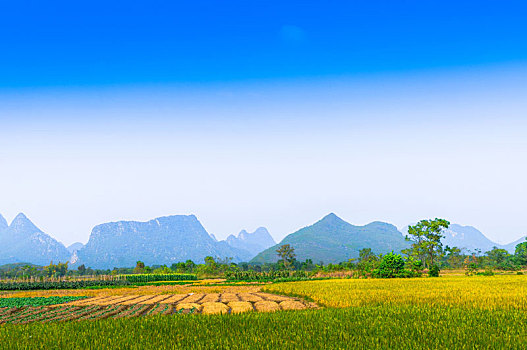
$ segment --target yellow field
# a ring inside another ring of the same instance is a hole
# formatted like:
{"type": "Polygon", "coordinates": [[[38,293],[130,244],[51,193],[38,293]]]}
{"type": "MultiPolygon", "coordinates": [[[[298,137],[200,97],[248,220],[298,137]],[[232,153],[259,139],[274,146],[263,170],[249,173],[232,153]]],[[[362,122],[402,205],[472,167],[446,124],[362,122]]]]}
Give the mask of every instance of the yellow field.
{"type": "Polygon", "coordinates": [[[434,278],[396,279],[348,279],[309,281],[281,283],[265,286],[261,289],[269,293],[307,296],[320,305],[336,308],[379,305],[409,305],[446,306],[477,308],[490,310],[499,309],[503,310],[512,309],[527,310],[527,276],[514,275],[510,276],[501,276],[457,276],[434,278]]]}

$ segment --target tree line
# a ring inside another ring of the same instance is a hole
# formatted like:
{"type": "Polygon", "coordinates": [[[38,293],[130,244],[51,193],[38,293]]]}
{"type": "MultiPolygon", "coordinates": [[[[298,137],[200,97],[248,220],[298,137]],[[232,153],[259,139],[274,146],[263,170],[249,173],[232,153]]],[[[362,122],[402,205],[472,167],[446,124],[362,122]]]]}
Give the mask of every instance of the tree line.
{"type": "Polygon", "coordinates": [[[159,265],[147,266],[143,261],[137,261],[136,266],[131,268],[93,269],[81,265],[76,269],[69,269],[67,263],[50,264],[46,266],[39,266],[27,264],[16,264],[6,265],[0,268],[0,278],[22,278],[35,277],[48,278],[68,276],[94,276],[105,275],[189,273],[204,277],[221,277],[228,273],[239,271],[269,272],[290,270],[327,273],[342,271],[354,271],[358,277],[412,277],[419,276],[426,270],[430,276],[438,276],[441,269],[465,269],[467,275],[481,273],[491,274],[495,270],[519,270],[527,266],[527,240],[517,245],[514,254],[496,247],[484,253],[479,251],[467,253],[456,247],[442,246],[443,231],[451,225],[446,219],[422,220],[415,225],[409,227],[406,238],[412,245],[400,253],[376,254],[369,248],[364,248],[359,251],[358,257],[337,264],[320,262],[315,263],[310,259],[297,261],[294,247],[287,244],[281,245],[276,251],[278,261],[273,263],[233,263],[231,258],[221,259],[209,256],[204,259],[204,263],[196,263],[190,260],[169,265],[159,265]]]}

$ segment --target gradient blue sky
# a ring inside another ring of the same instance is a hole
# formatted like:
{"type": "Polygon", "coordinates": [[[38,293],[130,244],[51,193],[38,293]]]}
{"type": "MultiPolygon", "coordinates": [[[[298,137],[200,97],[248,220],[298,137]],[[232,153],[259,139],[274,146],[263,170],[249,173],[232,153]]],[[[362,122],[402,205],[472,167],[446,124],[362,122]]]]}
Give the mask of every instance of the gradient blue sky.
{"type": "Polygon", "coordinates": [[[245,228],[249,230],[266,225],[277,240],[333,211],[356,225],[379,219],[402,226],[422,218],[443,217],[453,222],[475,226],[496,242],[509,242],[527,233],[524,217],[527,193],[527,5],[513,1],[419,2],[315,2],[239,1],[178,3],[174,2],[54,2],[20,1],[0,4],[0,213],[10,219],[22,210],[44,230],[67,244],[78,240],[86,242],[92,227],[101,222],[128,219],[146,220],[160,215],[196,213],[208,231],[221,238],[245,228]]]}

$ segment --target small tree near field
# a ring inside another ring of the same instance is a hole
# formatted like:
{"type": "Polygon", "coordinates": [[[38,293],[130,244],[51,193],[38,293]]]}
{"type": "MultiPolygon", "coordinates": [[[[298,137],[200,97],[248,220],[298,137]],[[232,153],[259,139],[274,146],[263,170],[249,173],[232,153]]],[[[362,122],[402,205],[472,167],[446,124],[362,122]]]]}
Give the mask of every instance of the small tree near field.
{"type": "Polygon", "coordinates": [[[383,256],[378,269],[374,270],[374,275],[377,277],[386,278],[390,278],[397,277],[398,274],[402,272],[405,266],[405,261],[401,255],[391,252],[383,256]]]}
{"type": "Polygon", "coordinates": [[[292,266],[293,262],[295,261],[296,255],[294,252],[294,248],[292,247],[288,244],[284,244],[277,249],[276,252],[278,256],[283,263],[285,268],[288,269],[292,266]]]}
{"type": "Polygon", "coordinates": [[[425,261],[426,265],[429,269],[437,263],[442,253],[442,245],[441,238],[444,237],[442,233],[443,229],[447,229],[451,224],[446,220],[437,218],[434,220],[421,220],[418,224],[409,227],[407,239],[413,242],[410,250],[413,256],[414,255],[425,261]]]}
{"type": "Polygon", "coordinates": [[[464,257],[460,248],[453,246],[455,247],[450,247],[447,245],[443,251],[447,254],[444,258],[447,265],[451,268],[462,268],[463,266],[464,257]]]}
{"type": "Polygon", "coordinates": [[[136,266],[134,269],[134,273],[136,274],[140,274],[144,272],[145,270],[145,266],[144,262],[141,261],[137,261],[136,266]]]}
{"type": "Polygon", "coordinates": [[[526,241],[519,244],[515,246],[515,252],[514,256],[517,264],[521,266],[526,266],[527,264],[527,239],[526,237],[526,241]]]}
{"type": "Polygon", "coordinates": [[[357,264],[357,268],[360,274],[364,276],[369,273],[378,266],[379,262],[379,258],[372,252],[371,248],[364,248],[359,251],[359,259],[357,264]]]}

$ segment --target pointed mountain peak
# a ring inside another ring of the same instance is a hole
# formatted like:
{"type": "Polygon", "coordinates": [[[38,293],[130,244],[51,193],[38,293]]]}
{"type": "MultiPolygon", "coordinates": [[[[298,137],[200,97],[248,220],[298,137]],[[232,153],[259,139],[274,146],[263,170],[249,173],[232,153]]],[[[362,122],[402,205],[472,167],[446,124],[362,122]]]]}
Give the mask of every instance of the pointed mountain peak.
{"type": "Polygon", "coordinates": [[[262,233],[269,234],[268,230],[264,227],[260,227],[256,229],[254,233],[258,233],[260,234],[262,233]]]}
{"type": "Polygon", "coordinates": [[[335,214],[333,213],[329,213],[329,214],[322,218],[319,222],[322,223],[332,224],[337,223],[341,223],[346,221],[343,220],[335,214]]]}
{"type": "Polygon", "coordinates": [[[0,229],[4,229],[8,227],[8,224],[5,218],[0,214],[0,229]]]}
{"type": "Polygon", "coordinates": [[[20,212],[15,218],[15,219],[19,218],[22,219],[27,219],[27,217],[24,213],[20,212]]]}
{"type": "Polygon", "coordinates": [[[244,229],[241,231],[239,233],[235,238],[243,240],[251,239],[255,239],[266,238],[264,239],[270,238],[272,239],[268,231],[265,227],[259,227],[253,232],[248,232],[248,231],[244,229]]]}
{"type": "Polygon", "coordinates": [[[244,229],[245,230],[240,231],[237,236],[238,239],[242,239],[243,240],[247,239],[247,238],[250,234],[244,229]]]}
{"type": "Polygon", "coordinates": [[[11,223],[10,227],[15,229],[24,227],[25,228],[30,228],[39,231],[39,230],[23,213],[19,213],[13,220],[11,223]]]}
{"type": "Polygon", "coordinates": [[[12,225],[16,223],[20,223],[30,221],[24,213],[19,213],[13,220],[11,224],[12,225]]]}

